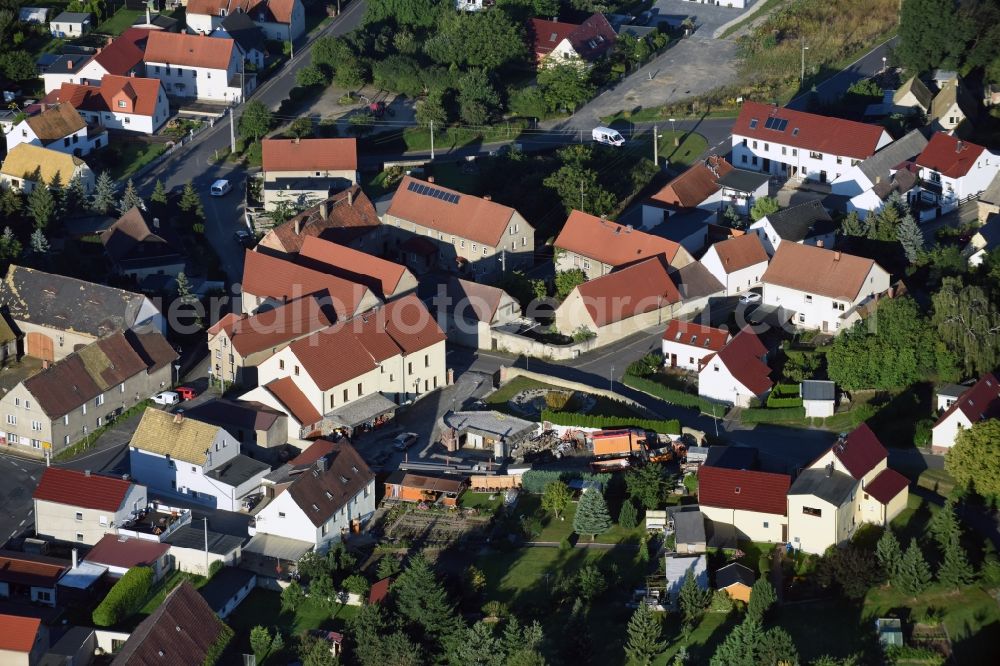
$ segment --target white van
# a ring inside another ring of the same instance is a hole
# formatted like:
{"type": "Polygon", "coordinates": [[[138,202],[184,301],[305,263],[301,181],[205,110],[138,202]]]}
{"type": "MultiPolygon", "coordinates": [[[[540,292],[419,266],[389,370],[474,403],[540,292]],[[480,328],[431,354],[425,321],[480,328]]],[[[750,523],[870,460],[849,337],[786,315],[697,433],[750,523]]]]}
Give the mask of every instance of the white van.
{"type": "Polygon", "coordinates": [[[595,142],[616,146],[624,146],[625,140],[618,131],[607,127],[600,126],[592,129],[592,137],[595,142]]]}
{"type": "Polygon", "coordinates": [[[180,400],[180,397],[178,393],[173,391],[164,391],[153,396],[152,401],[156,404],[166,406],[177,404],[180,400]]]}
{"type": "Polygon", "coordinates": [[[212,183],[210,191],[212,196],[222,196],[226,194],[232,189],[229,181],[224,179],[220,179],[212,183]]]}

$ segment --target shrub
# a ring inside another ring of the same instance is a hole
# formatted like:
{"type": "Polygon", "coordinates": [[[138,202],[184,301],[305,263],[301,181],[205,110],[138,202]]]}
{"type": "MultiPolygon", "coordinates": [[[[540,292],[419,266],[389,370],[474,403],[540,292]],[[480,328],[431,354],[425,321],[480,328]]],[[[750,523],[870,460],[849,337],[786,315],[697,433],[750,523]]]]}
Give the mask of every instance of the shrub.
{"type": "Polygon", "coordinates": [[[208,570],[208,577],[211,578],[215,576],[218,572],[222,570],[225,566],[224,562],[220,560],[216,560],[211,563],[208,570]]]}
{"type": "Polygon", "coordinates": [[[575,427],[600,428],[613,428],[630,426],[665,434],[680,434],[680,423],[676,420],[661,420],[593,415],[567,412],[555,412],[547,409],[542,412],[541,419],[554,424],[575,427]]]}
{"type": "Polygon", "coordinates": [[[772,409],[800,408],[804,405],[801,397],[784,397],[776,396],[772,393],[767,400],[767,408],[772,409]]]}
{"type": "Polygon", "coordinates": [[[526,492],[536,494],[542,494],[546,486],[553,481],[561,481],[566,482],[576,479],[593,482],[605,487],[610,480],[611,475],[606,473],[573,472],[569,471],[529,470],[522,477],[522,489],[526,492]]]}
{"type": "Polygon", "coordinates": [[[567,405],[572,397],[572,393],[567,391],[548,391],[545,395],[545,402],[548,409],[555,411],[561,411],[566,408],[567,405]]]}
{"type": "Polygon", "coordinates": [[[728,613],[733,609],[734,605],[732,597],[724,590],[716,590],[712,597],[709,607],[709,612],[718,613],[728,613]]]}
{"type": "MultiPolygon", "coordinates": [[[[711,413],[714,408],[724,411],[724,407],[716,407],[716,403],[696,395],[681,390],[670,388],[658,382],[631,373],[624,376],[623,381],[626,385],[675,405],[694,408],[706,413],[711,413]]],[[[641,360],[635,363],[643,363],[641,360]]]]}
{"type": "Polygon", "coordinates": [[[370,585],[367,579],[363,576],[359,574],[355,574],[347,577],[343,582],[342,587],[350,593],[356,594],[362,596],[366,596],[370,588],[370,585]]]}
{"type": "Polygon", "coordinates": [[[92,618],[95,625],[105,627],[116,625],[139,610],[151,593],[154,577],[152,568],[140,566],[129,569],[115,584],[104,599],[93,611],[92,618]]]}

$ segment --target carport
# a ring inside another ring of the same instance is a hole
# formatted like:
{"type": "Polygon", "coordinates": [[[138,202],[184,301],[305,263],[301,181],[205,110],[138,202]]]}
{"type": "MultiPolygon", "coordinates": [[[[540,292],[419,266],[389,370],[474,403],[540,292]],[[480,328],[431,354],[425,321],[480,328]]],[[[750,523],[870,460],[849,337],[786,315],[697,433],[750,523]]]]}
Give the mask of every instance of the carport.
{"type": "Polygon", "coordinates": [[[326,415],[326,419],[330,421],[333,428],[344,430],[349,437],[378,428],[391,420],[394,416],[397,405],[380,393],[375,393],[337,408],[326,415]]]}

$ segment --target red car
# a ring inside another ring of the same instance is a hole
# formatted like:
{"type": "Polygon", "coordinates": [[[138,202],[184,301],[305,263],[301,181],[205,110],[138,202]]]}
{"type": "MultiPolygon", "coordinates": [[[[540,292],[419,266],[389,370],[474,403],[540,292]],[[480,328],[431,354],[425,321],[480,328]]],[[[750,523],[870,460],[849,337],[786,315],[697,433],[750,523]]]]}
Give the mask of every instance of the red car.
{"type": "Polygon", "coordinates": [[[197,393],[194,389],[190,387],[183,386],[179,387],[173,390],[180,396],[181,400],[190,400],[196,397],[197,393]]]}

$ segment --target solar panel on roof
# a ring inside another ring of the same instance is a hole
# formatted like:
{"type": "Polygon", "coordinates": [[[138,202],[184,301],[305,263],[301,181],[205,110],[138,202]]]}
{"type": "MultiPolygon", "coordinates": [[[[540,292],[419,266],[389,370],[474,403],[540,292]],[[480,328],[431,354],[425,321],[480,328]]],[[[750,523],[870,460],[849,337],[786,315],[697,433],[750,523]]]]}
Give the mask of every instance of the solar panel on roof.
{"type": "Polygon", "coordinates": [[[785,119],[780,119],[780,120],[775,128],[778,132],[783,132],[787,126],[789,120],[785,119]]]}
{"type": "Polygon", "coordinates": [[[418,183],[414,182],[410,182],[408,186],[408,190],[411,191],[416,191],[416,189],[418,185],[418,183]]]}

